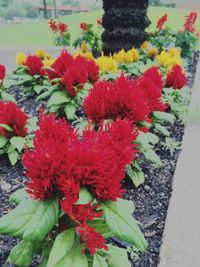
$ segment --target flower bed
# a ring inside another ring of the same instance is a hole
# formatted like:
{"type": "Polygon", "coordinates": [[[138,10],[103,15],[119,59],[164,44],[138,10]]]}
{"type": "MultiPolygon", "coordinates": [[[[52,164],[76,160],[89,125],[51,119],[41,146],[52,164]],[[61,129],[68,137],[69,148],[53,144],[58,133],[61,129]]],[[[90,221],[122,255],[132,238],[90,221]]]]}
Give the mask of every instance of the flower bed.
{"type": "MultiPolygon", "coordinates": [[[[171,189],[172,179],[181,144],[190,92],[194,77],[198,54],[192,57],[190,68],[181,56],[181,50],[172,47],[162,51],[146,42],[140,49],[123,50],[110,57],[102,56],[94,60],[85,45],[73,56],[65,51],[52,63],[50,55],[42,51],[37,51],[36,55],[18,55],[19,66],[11,77],[4,80],[4,74],[1,78],[4,87],[11,87],[7,92],[3,91],[1,104],[5,111],[0,116],[1,150],[2,155],[0,165],[7,182],[2,183],[2,202],[1,215],[6,214],[10,206],[7,198],[25,183],[28,190],[11,195],[10,202],[17,205],[13,212],[0,219],[0,233],[23,239],[11,252],[10,259],[15,265],[31,266],[33,254],[42,254],[42,266],[63,266],[67,264],[77,266],[121,266],[120,261],[126,266],[131,266],[126,255],[137,266],[157,266],[161,240],[171,189]],[[16,109],[12,119],[8,119],[6,108],[11,105],[16,109]],[[13,101],[13,95],[21,107],[25,108],[25,113],[14,104],[6,101],[13,101]],[[144,227],[138,227],[139,222],[132,217],[135,203],[136,209],[136,217],[144,227]],[[37,129],[33,115],[39,116],[39,123],[37,129]],[[13,166],[21,158],[24,167],[19,163],[11,168],[8,158],[13,166]],[[32,119],[27,123],[27,112],[32,119]],[[25,257],[18,257],[24,252],[25,257]],[[188,80],[187,88],[183,88],[188,80]],[[15,131],[20,127],[21,131],[15,131]]],[[[15,244],[15,240],[5,237],[3,239],[1,264],[4,264],[11,249],[10,245],[15,244]]],[[[32,265],[38,267],[38,257],[32,265]]]]}

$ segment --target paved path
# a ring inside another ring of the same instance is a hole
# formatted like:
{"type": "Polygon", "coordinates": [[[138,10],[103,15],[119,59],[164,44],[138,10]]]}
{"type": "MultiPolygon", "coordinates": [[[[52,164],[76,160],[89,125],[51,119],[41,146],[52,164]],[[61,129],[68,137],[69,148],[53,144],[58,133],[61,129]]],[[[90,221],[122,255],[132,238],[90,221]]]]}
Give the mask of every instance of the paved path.
{"type": "Polygon", "coordinates": [[[173,188],[173,192],[169,208],[165,229],[163,243],[161,251],[161,261],[159,267],[200,267],[200,63],[199,61],[194,88],[193,99],[190,109],[189,121],[187,125],[183,143],[183,150],[179,158],[175,174],[173,188]]]}
{"type": "MultiPolygon", "coordinates": [[[[16,64],[15,62],[16,54],[21,51],[26,53],[27,54],[34,54],[35,50],[39,47],[34,47],[36,48],[0,48],[0,64],[4,64],[9,70],[15,68],[16,64]]],[[[54,57],[58,56],[60,49],[56,48],[50,48],[40,47],[40,48],[45,50],[50,53],[54,57]]]]}

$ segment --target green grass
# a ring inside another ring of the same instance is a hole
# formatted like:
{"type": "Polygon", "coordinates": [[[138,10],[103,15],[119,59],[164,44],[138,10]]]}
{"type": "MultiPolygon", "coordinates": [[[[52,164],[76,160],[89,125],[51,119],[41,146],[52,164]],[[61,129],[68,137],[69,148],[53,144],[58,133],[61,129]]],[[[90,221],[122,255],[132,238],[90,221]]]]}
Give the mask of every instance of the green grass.
{"type": "MultiPolygon", "coordinates": [[[[52,46],[51,37],[52,39],[52,34],[48,27],[48,20],[41,20],[43,21],[25,23],[23,24],[7,25],[0,28],[0,47],[48,47],[52,46]]],[[[180,30],[184,22],[184,18],[189,12],[189,10],[179,10],[171,8],[151,7],[149,9],[149,17],[153,24],[149,27],[151,31],[155,28],[155,24],[158,18],[165,13],[169,13],[169,20],[165,25],[171,27],[175,30],[180,30]]],[[[69,24],[71,35],[73,40],[78,37],[80,33],[79,26],[80,22],[85,21],[89,23],[96,23],[96,21],[103,13],[102,9],[101,11],[95,11],[84,13],[73,14],[65,16],[59,19],[69,24]]],[[[200,32],[200,18],[199,18],[197,27],[200,32]]]]}

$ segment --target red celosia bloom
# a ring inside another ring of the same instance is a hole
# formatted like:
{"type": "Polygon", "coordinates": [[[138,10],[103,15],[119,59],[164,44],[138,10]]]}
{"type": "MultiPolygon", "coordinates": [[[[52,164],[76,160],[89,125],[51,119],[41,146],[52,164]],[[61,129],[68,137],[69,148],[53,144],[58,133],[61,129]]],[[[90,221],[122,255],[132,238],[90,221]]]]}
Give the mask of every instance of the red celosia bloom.
{"type": "Polygon", "coordinates": [[[162,76],[159,72],[158,68],[156,67],[152,67],[145,72],[143,76],[138,79],[138,85],[146,100],[146,102],[150,112],[151,113],[154,111],[164,111],[166,108],[165,104],[163,103],[161,99],[162,95],[162,90],[163,86],[162,81],[162,76]]]}
{"type": "Polygon", "coordinates": [[[171,70],[168,72],[166,82],[166,87],[173,87],[175,89],[181,89],[185,86],[187,82],[187,78],[180,65],[174,65],[171,70]]]}
{"type": "Polygon", "coordinates": [[[99,72],[99,67],[95,62],[94,60],[89,60],[86,62],[88,74],[88,80],[93,83],[97,82],[99,78],[100,73],[99,72]]]}
{"type": "Polygon", "coordinates": [[[55,20],[51,19],[50,18],[49,25],[50,29],[54,32],[56,32],[58,29],[58,27],[55,20]]]}
{"type": "Polygon", "coordinates": [[[5,78],[6,74],[6,70],[5,66],[0,64],[0,86],[1,84],[5,78]]]}
{"type": "Polygon", "coordinates": [[[102,24],[102,18],[99,18],[97,21],[98,26],[100,26],[101,28],[102,24]]]}
{"type": "Polygon", "coordinates": [[[113,84],[109,82],[99,82],[95,84],[93,88],[90,92],[88,97],[84,100],[84,109],[89,119],[94,122],[98,123],[103,120],[110,119],[116,120],[117,117],[122,119],[127,118],[134,123],[142,120],[146,120],[149,113],[148,108],[146,104],[146,100],[142,94],[141,90],[138,90],[138,87],[135,81],[132,81],[122,75],[120,78],[116,79],[115,83],[113,84]]]}
{"type": "Polygon", "coordinates": [[[11,127],[13,130],[12,132],[8,131],[2,127],[0,125],[0,136],[4,136],[8,138],[15,136],[25,137],[27,135],[28,131],[26,127],[27,123],[28,116],[14,103],[10,102],[9,102],[4,101],[0,102],[0,124],[5,124],[11,127]]]}
{"type": "MultiPolygon", "coordinates": [[[[108,248],[106,244],[105,243],[106,241],[100,233],[96,232],[96,231],[92,226],[85,224],[83,224],[78,227],[77,226],[77,231],[80,235],[80,237],[81,241],[85,243],[85,248],[87,248],[89,249],[91,254],[95,254],[96,253],[98,249],[104,249],[108,250],[108,248]]],[[[84,253],[84,248],[83,251],[84,253]]]]}
{"type": "Polygon", "coordinates": [[[35,55],[31,56],[32,55],[29,55],[26,60],[26,61],[24,65],[27,66],[29,74],[32,76],[37,75],[44,76],[45,74],[45,72],[43,68],[44,66],[41,59],[35,55]]]}
{"type": "Polygon", "coordinates": [[[158,20],[157,25],[158,26],[156,26],[158,30],[161,30],[159,31],[163,30],[163,27],[165,23],[168,19],[168,15],[166,14],[165,14],[158,20]]]}
{"type": "Polygon", "coordinates": [[[184,26],[186,31],[193,32],[195,31],[195,25],[197,18],[198,14],[197,16],[197,12],[191,12],[186,18],[186,20],[184,26]]]}
{"type": "Polygon", "coordinates": [[[59,22],[57,26],[59,31],[60,31],[60,34],[63,34],[67,32],[68,30],[68,25],[61,22],[59,22]]]}
{"type": "Polygon", "coordinates": [[[80,26],[80,28],[84,31],[82,32],[87,32],[89,29],[89,25],[88,24],[84,22],[85,23],[81,23],[80,26]]]}

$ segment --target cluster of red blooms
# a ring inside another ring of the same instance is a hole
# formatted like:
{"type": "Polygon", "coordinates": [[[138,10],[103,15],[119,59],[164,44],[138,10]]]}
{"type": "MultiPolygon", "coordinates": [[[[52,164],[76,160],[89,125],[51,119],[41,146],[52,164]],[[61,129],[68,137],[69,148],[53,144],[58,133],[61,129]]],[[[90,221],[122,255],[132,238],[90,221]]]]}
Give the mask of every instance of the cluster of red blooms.
{"type": "Polygon", "coordinates": [[[83,136],[80,141],[75,132],[67,123],[64,119],[60,119],[56,120],[55,115],[44,115],[42,112],[40,116],[39,129],[35,132],[34,146],[34,150],[25,152],[23,159],[23,163],[27,171],[27,175],[30,179],[28,185],[28,192],[33,198],[43,200],[58,197],[61,205],[66,214],[75,222],[82,241],[86,242],[86,247],[89,248],[91,253],[94,254],[98,248],[106,248],[105,241],[102,236],[91,227],[86,222],[102,216],[102,212],[99,212],[99,205],[94,205],[91,203],[80,205],[76,205],[79,195],[81,187],[85,187],[95,196],[97,200],[109,200],[116,201],[117,198],[121,197],[124,192],[121,187],[121,182],[125,175],[125,168],[127,164],[131,163],[135,156],[136,150],[136,146],[131,143],[137,138],[137,131],[132,127],[128,121],[119,120],[105,128],[101,126],[98,131],[87,129],[83,132],[83,136]]]}
{"type": "Polygon", "coordinates": [[[60,83],[62,91],[63,90],[69,91],[68,92],[71,97],[74,97],[79,90],[83,89],[84,84],[88,82],[89,81],[93,83],[97,81],[99,78],[99,68],[97,64],[96,64],[94,60],[88,60],[83,57],[79,56],[75,58],[72,57],[68,52],[64,51],[63,51],[59,57],[57,59],[51,66],[52,70],[47,70],[47,73],[50,81],[56,78],[60,78],[61,79],[60,83]]]}
{"type": "Polygon", "coordinates": [[[44,66],[42,61],[38,56],[34,55],[29,55],[26,60],[24,64],[27,68],[28,69],[28,73],[32,76],[37,75],[41,76],[41,77],[45,75],[45,70],[43,68],[44,66]]]}
{"type": "Polygon", "coordinates": [[[191,12],[186,18],[186,20],[184,26],[186,31],[193,32],[195,31],[195,25],[197,18],[197,12],[191,12]]]}
{"type": "Polygon", "coordinates": [[[84,22],[80,24],[80,28],[81,28],[83,32],[85,32],[89,31],[90,26],[89,28],[89,26],[90,25],[85,22],[84,22]]]}
{"type": "Polygon", "coordinates": [[[51,19],[49,22],[49,26],[51,30],[55,33],[57,33],[57,32],[61,34],[61,35],[67,32],[68,32],[68,25],[64,23],[63,24],[60,20],[57,24],[55,20],[51,19]]]}
{"type": "Polygon", "coordinates": [[[129,120],[133,123],[137,123],[141,121],[149,121],[149,116],[155,109],[160,111],[165,109],[165,105],[161,102],[162,86],[162,78],[157,68],[154,67],[145,72],[144,76],[141,77],[136,80],[131,80],[127,77],[122,74],[120,78],[116,79],[114,83],[104,81],[96,83],[93,88],[90,92],[89,96],[85,100],[83,105],[86,113],[89,119],[94,122],[98,123],[104,120],[110,119],[115,120],[118,118],[123,119],[125,118],[129,120]]]}
{"type": "Polygon", "coordinates": [[[162,29],[163,31],[163,27],[165,23],[168,19],[168,15],[166,14],[165,14],[158,20],[156,28],[161,31],[162,29]]]}
{"type": "Polygon", "coordinates": [[[5,66],[0,64],[0,86],[1,84],[5,78],[6,74],[6,70],[5,66]]]}
{"type": "Polygon", "coordinates": [[[12,131],[9,131],[4,128],[0,126],[0,136],[3,136],[7,138],[12,138],[10,137],[17,136],[24,137],[27,135],[28,131],[26,127],[28,118],[26,114],[14,103],[5,101],[1,101],[0,104],[0,124],[4,124],[10,126],[12,129],[12,131]]]}
{"type": "Polygon", "coordinates": [[[187,83],[187,78],[180,65],[174,65],[170,71],[168,72],[165,86],[168,87],[166,88],[173,87],[175,89],[182,89],[187,83]]]}

